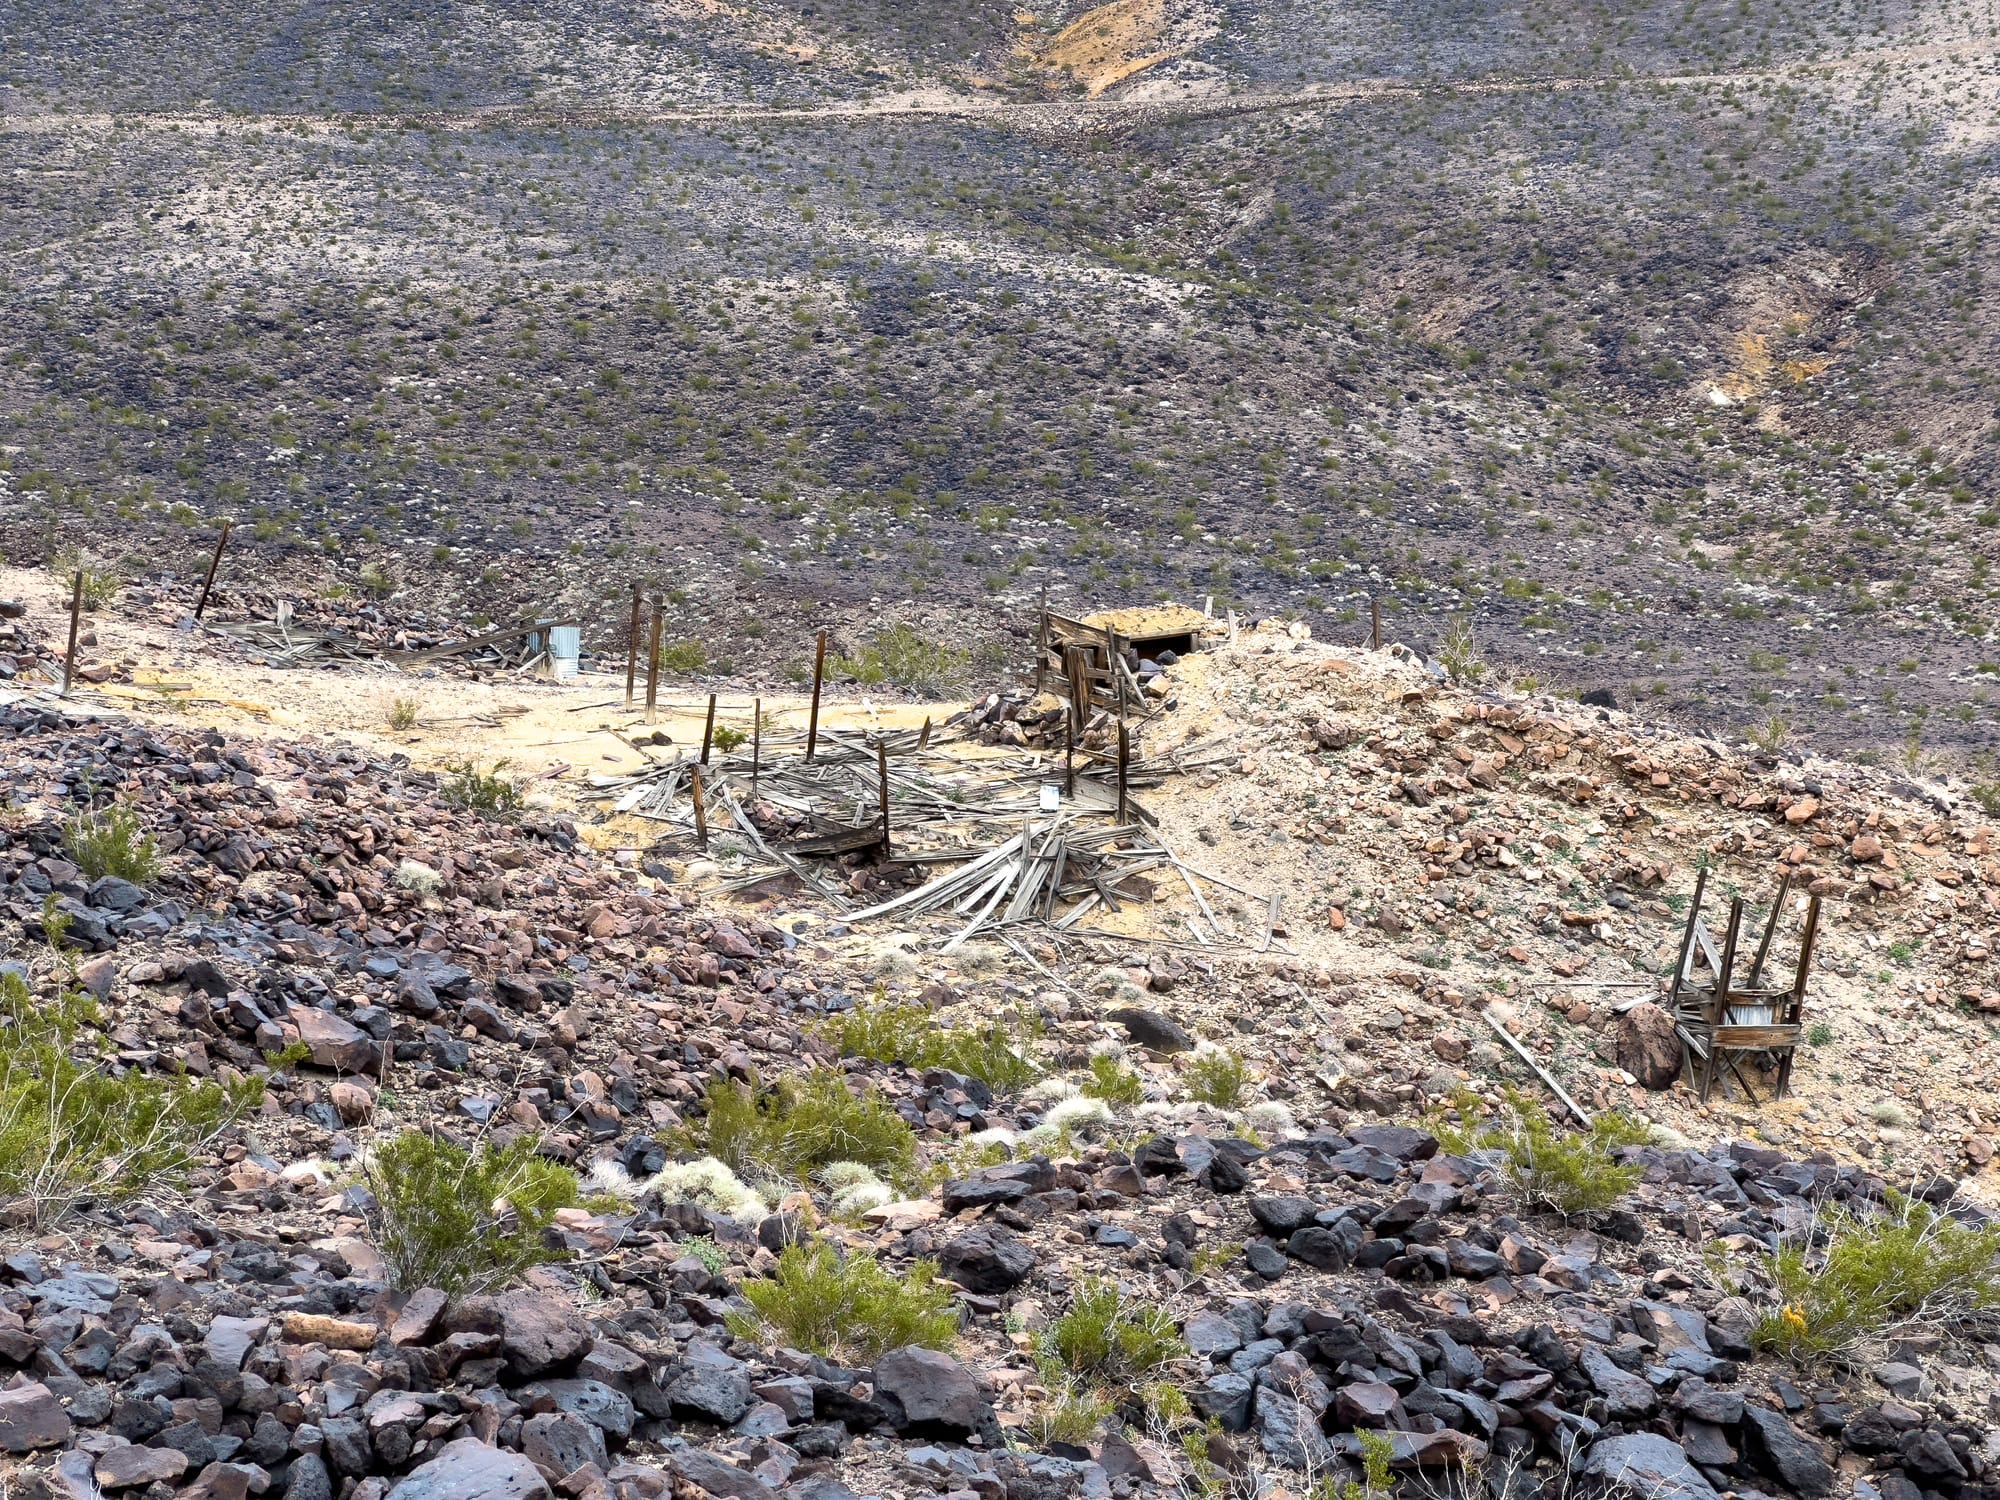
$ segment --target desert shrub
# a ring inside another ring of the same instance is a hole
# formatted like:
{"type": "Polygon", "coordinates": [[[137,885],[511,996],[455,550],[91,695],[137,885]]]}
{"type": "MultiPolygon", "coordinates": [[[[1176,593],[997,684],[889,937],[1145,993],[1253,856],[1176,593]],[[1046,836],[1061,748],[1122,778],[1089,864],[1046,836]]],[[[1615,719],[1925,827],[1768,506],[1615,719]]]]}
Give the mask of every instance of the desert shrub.
{"type": "Polygon", "coordinates": [[[518,784],[504,773],[510,762],[504,759],[496,762],[491,772],[481,772],[470,759],[448,766],[439,784],[439,795],[448,805],[492,816],[517,811],[523,800],[518,784]]]}
{"type": "Polygon", "coordinates": [[[414,698],[398,697],[392,702],[387,718],[388,727],[399,732],[408,731],[416,726],[419,720],[422,705],[414,698]]]}
{"type": "Polygon", "coordinates": [[[917,1069],[940,1067],[979,1078],[995,1091],[1012,1092],[1033,1083],[1040,1073],[1025,1054],[1039,1032],[1031,1024],[994,1022],[964,1029],[940,1026],[934,1012],[917,1003],[877,1003],[849,1009],[826,1024],[823,1034],[845,1055],[903,1064],[917,1069]]]}
{"type": "Polygon", "coordinates": [[[799,1078],[782,1080],[768,1089],[755,1080],[748,1086],[730,1078],[712,1077],[705,1093],[703,1114],[682,1129],[681,1144],[710,1154],[746,1179],[797,1178],[834,1162],[855,1162],[897,1177],[908,1176],[915,1162],[915,1133],[875,1088],[851,1092],[842,1073],[817,1068],[799,1078]]]}
{"type": "Polygon", "coordinates": [[[1503,1105],[1491,1121],[1481,1123],[1479,1100],[1468,1091],[1461,1091],[1451,1106],[1457,1123],[1435,1116],[1431,1128],[1452,1152],[1493,1151],[1501,1154],[1505,1176],[1530,1204],[1568,1216],[1605,1210],[1616,1204],[1643,1177],[1643,1168],[1618,1165],[1611,1153],[1619,1147],[1646,1143],[1652,1138],[1648,1129],[1613,1111],[1598,1116],[1587,1133],[1558,1130],[1541,1102],[1510,1087],[1505,1092],[1503,1105]]]}
{"type": "Polygon", "coordinates": [[[533,1265],[561,1258],[567,1253],[546,1245],[544,1233],[558,1209],[576,1205],[581,1191],[574,1171],[537,1156],[533,1140],[523,1137],[502,1148],[483,1141],[474,1150],[419,1130],[408,1130],[371,1153],[363,1174],[375,1201],[372,1214],[377,1241],[394,1285],[407,1290],[430,1285],[453,1295],[478,1293],[504,1287],[533,1265]]]}
{"type": "Polygon", "coordinates": [[[1478,649],[1470,621],[1465,615],[1452,617],[1440,639],[1436,652],[1436,659],[1456,681],[1475,685],[1486,676],[1488,669],[1478,649]]]}
{"type": "Polygon", "coordinates": [[[1070,1375],[1053,1361],[1038,1362],[1038,1374],[1047,1393],[1029,1415],[1027,1430],[1032,1442],[1041,1449],[1057,1443],[1083,1447],[1117,1411],[1116,1402],[1103,1391],[1070,1375]]]}
{"type": "Polygon", "coordinates": [[[111,876],[143,886],[159,878],[162,861],[155,841],[145,831],[137,810],[119,802],[108,806],[81,810],[64,823],[64,846],[73,862],[91,880],[111,876]]]}
{"type": "Polygon", "coordinates": [[[1156,1304],[1126,1298],[1112,1281],[1087,1279],[1079,1283],[1069,1310],[1050,1324],[1037,1341],[1037,1353],[1079,1376],[1130,1381],[1140,1379],[1187,1352],[1171,1314],[1156,1304]]]}
{"type": "Polygon", "coordinates": [[[96,1005],[79,991],[66,991],[51,1001],[34,1001],[20,975],[0,972],[0,1197],[18,1205],[35,1225],[51,1225],[87,1196],[119,1200],[153,1187],[172,1184],[223,1133],[263,1101],[262,1078],[223,1082],[191,1080],[184,1075],[147,1076],[136,1069],[121,1072],[80,1062],[72,1055],[96,1019],[96,1005]]]}
{"type": "Polygon", "coordinates": [[[1919,1200],[1893,1194],[1884,1212],[1868,1219],[1838,1207],[1823,1211],[1817,1225],[1821,1248],[1783,1246],[1766,1259],[1778,1306],[1764,1313],[1752,1329],[1752,1343],[1758,1350],[1802,1362],[1851,1347],[1857,1341],[1897,1326],[1957,1324],[1976,1312],[2000,1306],[2000,1225],[1964,1226],[1919,1200]]]}
{"type": "Polygon", "coordinates": [[[373,598],[385,598],[394,593],[396,589],[395,579],[377,564],[369,563],[360,570],[357,581],[364,592],[373,598]]]}
{"type": "Polygon", "coordinates": [[[752,1339],[772,1330],[788,1345],[811,1353],[866,1363],[895,1348],[912,1345],[945,1350],[954,1343],[960,1320],[949,1293],[935,1282],[936,1262],[916,1260],[907,1276],[899,1277],[865,1254],[842,1257],[830,1244],[819,1241],[785,1248],[771,1276],[745,1282],[741,1293],[755,1314],[731,1313],[727,1320],[731,1332],[752,1339]]]}
{"type": "Polygon", "coordinates": [[[438,870],[412,859],[404,859],[397,866],[393,875],[394,883],[400,888],[424,896],[434,895],[441,887],[441,876],[438,870]]]}
{"type": "Polygon", "coordinates": [[[47,570],[62,582],[65,588],[74,588],[80,574],[82,581],[82,607],[93,613],[112,601],[123,582],[114,570],[93,564],[79,549],[65,548],[49,554],[46,564],[47,570]]]}
{"type": "Polygon", "coordinates": [[[1081,1092],[1085,1096],[1101,1100],[1114,1108],[1131,1108],[1144,1101],[1144,1086],[1138,1074],[1111,1056],[1100,1055],[1090,1058],[1089,1076],[1082,1085],[1081,1092]]]}
{"type": "Polygon", "coordinates": [[[1227,1050],[1204,1045],[1189,1058],[1185,1071],[1189,1095],[1194,1100],[1225,1108],[1234,1108],[1239,1105],[1250,1080],[1249,1070],[1239,1056],[1227,1050]]]}
{"type": "Polygon", "coordinates": [[[708,664],[708,657],[704,643],[696,638],[671,642],[663,642],[658,653],[659,668],[663,673],[679,675],[695,675],[704,671],[708,664]]]}
{"type": "Polygon", "coordinates": [[[837,657],[828,664],[832,671],[868,685],[886,684],[910,691],[939,697],[962,689],[971,659],[970,652],[929,638],[907,623],[898,622],[879,630],[857,655],[837,657]]]}

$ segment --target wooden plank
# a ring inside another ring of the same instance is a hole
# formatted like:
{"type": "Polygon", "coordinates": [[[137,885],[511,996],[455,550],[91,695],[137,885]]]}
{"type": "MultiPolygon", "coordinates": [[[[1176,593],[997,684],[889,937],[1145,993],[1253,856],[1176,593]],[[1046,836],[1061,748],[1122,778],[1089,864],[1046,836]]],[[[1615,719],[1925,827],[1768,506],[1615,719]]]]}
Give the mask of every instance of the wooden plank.
{"type": "Polygon", "coordinates": [[[1528,1065],[1549,1090],[1561,1101],[1579,1123],[1587,1129],[1593,1124],[1592,1116],[1574,1101],[1553,1077],[1502,1024],[1490,1009],[1481,1013],[1489,1025],[1528,1065]]]}

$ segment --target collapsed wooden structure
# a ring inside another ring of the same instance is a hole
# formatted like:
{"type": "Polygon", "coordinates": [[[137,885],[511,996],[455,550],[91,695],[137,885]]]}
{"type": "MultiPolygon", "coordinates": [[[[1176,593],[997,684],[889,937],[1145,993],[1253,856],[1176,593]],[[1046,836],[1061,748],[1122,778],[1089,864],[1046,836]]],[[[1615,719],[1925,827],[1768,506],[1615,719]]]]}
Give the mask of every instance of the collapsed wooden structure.
{"type": "Polygon", "coordinates": [[[1102,612],[1078,620],[1044,608],[1040,611],[1037,638],[1037,691],[1049,690],[1078,708],[1077,720],[1088,721],[1095,710],[1121,716],[1150,714],[1156,702],[1140,678],[1146,662],[1158,664],[1164,654],[1168,662],[1200,649],[1218,628],[1213,618],[1184,606],[1169,604],[1102,612]]]}
{"type": "Polygon", "coordinates": [[[1779,919],[1790,890],[1791,876],[1782,881],[1748,968],[1739,982],[1736,972],[1744,926],[1745,902],[1739,895],[1731,900],[1727,925],[1718,946],[1702,915],[1709,870],[1699,874],[1670,988],[1669,1007],[1684,1049],[1685,1066],[1704,1103],[1726,1069],[1754,1103],[1758,1100],[1742,1070],[1745,1062],[1760,1064],[1775,1074],[1774,1098],[1788,1093],[1795,1053],[1803,1034],[1803,1009],[1822,900],[1812,895],[1807,907],[1796,966],[1787,984],[1767,986],[1762,982],[1779,919]]]}

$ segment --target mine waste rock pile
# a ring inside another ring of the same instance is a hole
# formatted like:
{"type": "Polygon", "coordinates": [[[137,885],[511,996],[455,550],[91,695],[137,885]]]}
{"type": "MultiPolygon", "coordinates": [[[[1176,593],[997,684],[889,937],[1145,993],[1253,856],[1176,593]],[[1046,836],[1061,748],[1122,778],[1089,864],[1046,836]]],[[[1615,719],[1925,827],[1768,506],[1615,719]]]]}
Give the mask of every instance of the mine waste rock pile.
{"type": "MultiPolygon", "coordinates": [[[[691,848],[658,778],[562,797],[310,736],[246,738],[35,699],[0,705],[0,1468],[11,1496],[164,1500],[487,1500],[1230,1497],[1862,1496],[1862,1500],[1983,1500],[1995,1493],[2000,1231],[1982,1204],[1992,837],[1971,805],[1876,772],[1752,757],[1579,706],[1458,689],[1424,668],[1246,627],[1235,644],[1172,665],[1174,702],[1147,731],[1151,821],[1119,837],[1158,874],[1067,930],[1034,914],[964,940],[967,914],[919,900],[879,917],[883,888],[795,855],[837,902],[745,841],[753,884],[731,891],[727,855],[691,848]],[[1680,1080],[1628,1069],[1697,859],[1754,893],[1783,865],[1834,909],[1812,991],[1835,1037],[1804,1055],[1793,1101],[1697,1103],[1680,1080]],[[639,808],[673,822],[657,844],[621,832],[639,808]],[[1918,1038],[1951,1076],[1926,1086],[1907,1058],[1918,1038]]],[[[981,857],[972,845],[886,889],[912,896],[981,857]]],[[[1032,862],[1011,801],[985,842],[1032,862]]],[[[1034,779],[1009,760],[1002,802],[1034,779]]]]}

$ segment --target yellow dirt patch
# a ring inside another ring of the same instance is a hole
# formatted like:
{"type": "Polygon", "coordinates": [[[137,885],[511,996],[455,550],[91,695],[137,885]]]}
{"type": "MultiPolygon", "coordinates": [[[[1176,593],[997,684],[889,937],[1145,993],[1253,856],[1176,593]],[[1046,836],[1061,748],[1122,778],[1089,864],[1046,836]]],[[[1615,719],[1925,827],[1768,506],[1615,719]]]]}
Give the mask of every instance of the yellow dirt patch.
{"type": "Polygon", "coordinates": [[[1169,0],[1117,0],[1084,13],[1031,55],[1042,68],[1062,72],[1084,86],[1089,96],[1096,98],[1114,86],[1159,63],[1183,55],[1216,31],[1205,7],[1169,6],[1169,0]]]}

